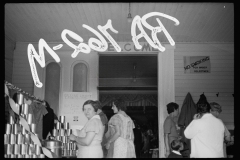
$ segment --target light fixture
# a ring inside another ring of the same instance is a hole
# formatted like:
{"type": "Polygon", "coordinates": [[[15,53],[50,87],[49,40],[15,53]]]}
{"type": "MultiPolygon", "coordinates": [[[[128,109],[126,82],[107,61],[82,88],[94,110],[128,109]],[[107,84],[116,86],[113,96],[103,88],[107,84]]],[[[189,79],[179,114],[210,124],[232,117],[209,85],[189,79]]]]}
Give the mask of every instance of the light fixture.
{"type": "Polygon", "coordinates": [[[132,17],[130,11],[130,2],[129,5],[129,11],[127,19],[130,24],[132,20],[132,17]]]}

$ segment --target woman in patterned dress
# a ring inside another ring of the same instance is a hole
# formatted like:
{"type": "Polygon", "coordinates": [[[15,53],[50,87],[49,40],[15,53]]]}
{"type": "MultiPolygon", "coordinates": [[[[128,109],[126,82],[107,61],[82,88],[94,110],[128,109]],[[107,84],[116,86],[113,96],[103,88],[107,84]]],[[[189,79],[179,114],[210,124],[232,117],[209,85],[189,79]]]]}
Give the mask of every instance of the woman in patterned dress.
{"type": "Polygon", "coordinates": [[[92,100],[87,100],[83,105],[83,110],[85,115],[88,119],[88,120],[84,127],[81,129],[79,137],[72,134],[69,136],[70,140],[75,141],[76,141],[78,148],[77,154],[77,158],[103,158],[103,152],[101,143],[104,132],[104,128],[103,126],[99,115],[97,115],[98,105],[100,105],[96,102],[92,100]]]}
{"type": "Polygon", "coordinates": [[[107,141],[105,145],[108,150],[108,153],[107,158],[136,158],[135,148],[134,143],[134,137],[133,128],[135,128],[134,124],[132,120],[125,112],[126,108],[125,103],[122,99],[118,99],[114,101],[113,100],[112,108],[115,115],[111,117],[111,118],[108,124],[108,130],[106,134],[105,135],[107,139],[107,141]]]}

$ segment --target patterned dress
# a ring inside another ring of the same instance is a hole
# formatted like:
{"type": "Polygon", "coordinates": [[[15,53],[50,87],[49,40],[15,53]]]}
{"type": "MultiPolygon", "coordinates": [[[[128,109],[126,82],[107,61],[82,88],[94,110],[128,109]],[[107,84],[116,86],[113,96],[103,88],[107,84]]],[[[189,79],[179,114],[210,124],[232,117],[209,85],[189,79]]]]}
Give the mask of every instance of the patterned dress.
{"type": "Polygon", "coordinates": [[[125,112],[121,111],[119,111],[117,115],[116,113],[110,120],[108,124],[109,127],[108,127],[110,135],[111,138],[115,133],[115,128],[112,126],[119,126],[121,133],[120,137],[118,137],[115,141],[110,144],[110,149],[109,147],[107,158],[136,158],[136,156],[134,144],[134,137],[133,128],[135,128],[134,124],[132,120],[125,112]]]}

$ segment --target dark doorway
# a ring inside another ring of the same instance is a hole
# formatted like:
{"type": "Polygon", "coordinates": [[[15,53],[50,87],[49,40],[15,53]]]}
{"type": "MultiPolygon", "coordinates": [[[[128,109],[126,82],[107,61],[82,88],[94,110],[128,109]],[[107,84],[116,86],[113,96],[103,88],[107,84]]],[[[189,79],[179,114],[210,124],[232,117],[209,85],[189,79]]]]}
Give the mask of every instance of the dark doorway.
{"type": "Polygon", "coordinates": [[[121,98],[125,100],[127,104],[127,108],[126,112],[133,120],[137,129],[141,132],[141,138],[135,139],[135,146],[137,158],[151,158],[152,156],[151,149],[158,148],[158,121],[157,84],[158,86],[157,79],[157,55],[129,55],[117,54],[111,55],[107,54],[105,55],[100,54],[99,61],[99,99],[103,105],[103,111],[107,116],[109,120],[113,114],[111,103],[113,99],[122,97],[121,98]]]}

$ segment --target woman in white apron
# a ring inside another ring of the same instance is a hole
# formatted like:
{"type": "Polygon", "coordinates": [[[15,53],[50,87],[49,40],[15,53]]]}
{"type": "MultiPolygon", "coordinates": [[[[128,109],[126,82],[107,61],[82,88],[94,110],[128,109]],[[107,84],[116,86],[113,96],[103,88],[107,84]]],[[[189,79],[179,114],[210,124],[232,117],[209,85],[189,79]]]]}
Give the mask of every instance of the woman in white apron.
{"type": "Polygon", "coordinates": [[[135,148],[134,143],[134,137],[133,128],[135,128],[134,124],[132,120],[124,111],[126,107],[124,101],[120,99],[113,101],[113,105],[112,108],[115,114],[110,120],[108,124],[109,125],[108,130],[108,131],[105,135],[107,139],[106,148],[108,149],[108,153],[107,158],[136,158],[135,148]]]}
{"type": "Polygon", "coordinates": [[[72,134],[69,136],[70,140],[75,141],[76,141],[78,148],[77,154],[77,158],[103,158],[103,152],[101,144],[104,131],[104,129],[99,115],[97,115],[98,105],[95,101],[89,100],[83,104],[83,110],[85,115],[88,119],[88,121],[82,129],[81,129],[79,137],[72,134]]]}

